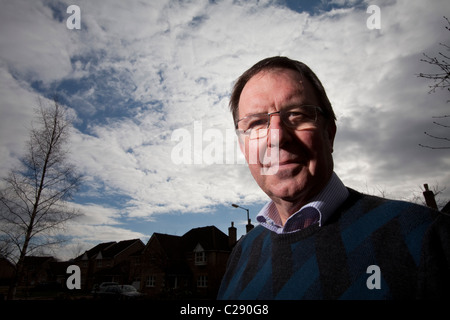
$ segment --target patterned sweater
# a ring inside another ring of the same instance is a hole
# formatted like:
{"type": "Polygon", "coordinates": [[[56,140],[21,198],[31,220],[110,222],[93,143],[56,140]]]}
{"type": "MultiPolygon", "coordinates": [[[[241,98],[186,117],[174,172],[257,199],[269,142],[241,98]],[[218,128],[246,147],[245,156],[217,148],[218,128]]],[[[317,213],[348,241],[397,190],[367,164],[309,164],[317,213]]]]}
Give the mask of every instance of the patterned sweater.
{"type": "Polygon", "coordinates": [[[276,234],[261,226],[257,226],[237,243],[229,259],[227,268],[217,299],[282,299],[429,299],[450,297],[450,219],[447,215],[419,205],[401,201],[395,201],[362,194],[350,189],[350,196],[324,226],[313,225],[300,231],[286,234],[276,234]],[[379,271],[373,269],[369,266],[377,266],[379,271]]]}

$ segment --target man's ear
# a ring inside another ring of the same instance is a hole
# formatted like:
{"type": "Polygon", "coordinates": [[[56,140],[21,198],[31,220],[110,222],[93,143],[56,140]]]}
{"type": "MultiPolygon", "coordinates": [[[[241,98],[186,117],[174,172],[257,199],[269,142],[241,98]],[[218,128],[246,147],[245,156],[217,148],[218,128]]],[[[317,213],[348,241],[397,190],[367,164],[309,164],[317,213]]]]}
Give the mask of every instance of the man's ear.
{"type": "Polygon", "coordinates": [[[328,141],[329,143],[330,153],[333,153],[334,141],[337,129],[335,121],[331,120],[329,120],[327,126],[327,130],[326,128],[328,141]]]}

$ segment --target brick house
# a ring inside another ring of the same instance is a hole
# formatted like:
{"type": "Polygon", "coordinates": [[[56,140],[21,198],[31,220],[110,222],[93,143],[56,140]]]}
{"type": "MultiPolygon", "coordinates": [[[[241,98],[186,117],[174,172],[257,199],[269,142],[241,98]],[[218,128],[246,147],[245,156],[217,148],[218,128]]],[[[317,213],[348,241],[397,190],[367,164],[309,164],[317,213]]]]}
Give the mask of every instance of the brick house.
{"type": "Polygon", "coordinates": [[[15,266],[10,260],[5,257],[1,255],[0,256],[0,286],[5,286],[9,285],[14,274],[15,270],[15,266]]]}
{"type": "Polygon", "coordinates": [[[53,282],[54,278],[54,274],[52,266],[57,262],[54,257],[48,256],[25,256],[23,264],[23,276],[18,286],[28,287],[32,287],[44,283],[53,282]]]}
{"type": "Polygon", "coordinates": [[[116,242],[111,242],[101,243],[73,260],[74,263],[80,267],[81,277],[81,287],[84,288],[91,289],[94,284],[99,284],[102,282],[117,282],[123,284],[131,282],[130,272],[131,256],[137,252],[140,252],[144,247],[143,242],[139,239],[133,239],[116,242]]]}
{"type": "Polygon", "coordinates": [[[86,251],[81,255],[73,260],[74,264],[78,265],[80,267],[81,279],[81,288],[85,289],[86,288],[92,288],[93,284],[93,272],[95,264],[94,258],[96,257],[98,253],[107,248],[115,244],[117,242],[104,242],[106,243],[101,243],[90,249],[86,251]]]}
{"type": "Polygon", "coordinates": [[[142,252],[141,259],[141,276],[140,291],[147,294],[150,298],[163,298],[181,296],[186,295],[191,286],[190,282],[191,276],[189,268],[183,254],[183,249],[181,237],[177,236],[158,233],[154,233],[149,240],[145,248],[142,252]]]}
{"type": "Polygon", "coordinates": [[[229,237],[214,226],[208,226],[190,230],[182,236],[178,236],[155,233],[151,237],[142,253],[140,262],[141,276],[140,291],[146,293],[150,298],[171,299],[191,298],[214,299],[220,286],[220,282],[225,271],[227,261],[231,251],[229,237]]]}
{"type": "Polygon", "coordinates": [[[65,282],[68,276],[66,270],[69,265],[76,265],[80,266],[81,289],[89,293],[96,284],[104,282],[117,282],[121,284],[132,284],[150,299],[215,299],[226,267],[227,260],[236,241],[236,228],[232,225],[229,229],[230,237],[214,226],[210,226],[191,229],[182,236],[154,233],[149,240],[146,245],[139,239],[126,240],[118,242],[113,241],[101,243],[86,251],[75,259],[59,263],[54,257],[47,257],[27,256],[25,260],[25,275],[21,286],[31,288],[41,283],[50,283],[59,284],[61,289],[65,289],[65,282]]]}
{"type": "Polygon", "coordinates": [[[225,272],[226,266],[231,249],[228,236],[215,227],[210,225],[210,227],[198,228],[191,230],[182,236],[184,254],[192,274],[192,291],[196,293],[195,296],[201,297],[214,298],[216,297],[223,276],[225,272]]]}

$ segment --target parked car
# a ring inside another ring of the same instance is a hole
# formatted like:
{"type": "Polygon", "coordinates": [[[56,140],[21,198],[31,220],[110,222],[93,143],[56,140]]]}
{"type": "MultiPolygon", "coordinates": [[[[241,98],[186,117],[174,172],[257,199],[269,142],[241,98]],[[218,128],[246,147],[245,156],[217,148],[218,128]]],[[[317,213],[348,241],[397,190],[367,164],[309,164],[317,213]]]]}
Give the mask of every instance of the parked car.
{"type": "Polygon", "coordinates": [[[109,285],[105,285],[102,287],[100,286],[98,291],[94,292],[94,297],[105,300],[134,300],[142,298],[145,294],[138,292],[136,288],[130,285],[125,285],[111,284],[109,285]]]}
{"type": "Polygon", "coordinates": [[[121,292],[120,293],[122,297],[122,299],[127,299],[125,300],[132,299],[138,299],[146,295],[138,291],[137,290],[134,286],[130,285],[121,285],[120,288],[121,288],[121,292]]]}
{"type": "Polygon", "coordinates": [[[106,287],[111,286],[116,286],[120,284],[116,282],[102,282],[100,285],[96,284],[95,283],[92,289],[92,293],[95,294],[106,289],[106,287]]]}

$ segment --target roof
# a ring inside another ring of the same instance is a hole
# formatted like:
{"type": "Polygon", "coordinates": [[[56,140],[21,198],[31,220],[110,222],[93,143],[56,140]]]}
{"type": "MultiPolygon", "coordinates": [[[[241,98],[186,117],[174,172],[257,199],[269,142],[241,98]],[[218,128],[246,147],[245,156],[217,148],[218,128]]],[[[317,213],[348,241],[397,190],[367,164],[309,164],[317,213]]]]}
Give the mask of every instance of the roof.
{"type": "Polygon", "coordinates": [[[9,259],[4,256],[5,255],[0,254],[0,262],[4,264],[4,265],[8,265],[13,268],[15,267],[15,264],[10,261],[9,259]]]}
{"type": "Polygon", "coordinates": [[[442,212],[446,213],[450,213],[450,200],[444,207],[441,211],[442,212]]]}
{"type": "Polygon", "coordinates": [[[179,236],[157,233],[153,234],[148,243],[157,239],[162,248],[168,255],[175,256],[185,251],[193,251],[196,246],[200,243],[204,250],[230,250],[228,236],[214,226],[206,226],[192,229],[180,237],[179,236]]]}
{"type": "Polygon", "coordinates": [[[185,251],[190,251],[194,250],[198,243],[201,245],[205,251],[212,250],[221,250],[230,251],[228,236],[224,233],[214,226],[206,226],[192,229],[182,236],[183,247],[185,251]]]}
{"type": "Polygon", "coordinates": [[[74,259],[75,261],[80,260],[86,255],[87,255],[87,259],[90,259],[97,255],[100,252],[111,246],[117,242],[113,241],[111,242],[109,242],[101,243],[92,248],[81,255],[74,259]]]}
{"type": "Polygon", "coordinates": [[[166,272],[173,274],[189,274],[189,268],[184,258],[183,245],[183,239],[179,236],[158,233],[154,233],[148,242],[147,246],[154,242],[158,243],[158,244],[163,251],[166,256],[167,256],[168,262],[165,266],[166,272]]]}
{"type": "Polygon", "coordinates": [[[101,243],[74,259],[76,261],[84,259],[90,259],[94,258],[100,253],[103,258],[112,258],[136,242],[141,242],[142,247],[137,249],[132,255],[145,251],[149,244],[153,241],[157,241],[162,249],[170,260],[174,261],[181,259],[185,251],[193,251],[199,243],[205,251],[230,251],[228,236],[224,233],[214,226],[206,226],[192,229],[180,237],[180,236],[158,233],[153,234],[145,247],[140,239],[125,240],[118,242],[113,241],[109,242],[101,243]]]}
{"type": "Polygon", "coordinates": [[[57,260],[54,257],[50,256],[25,256],[24,259],[24,265],[40,265],[47,262],[53,262],[57,260]]]}
{"type": "Polygon", "coordinates": [[[117,255],[132,245],[136,242],[141,242],[142,246],[144,245],[140,239],[130,239],[132,240],[127,240],[121,241],[110,246],[103,250],[102,251],[102,257],[104,258],[113,257],[117,255]]]}
{"type": "Polygon", "coordinates": [[[94,272],[94,275],[99,276],[118,275],[122,275],[127,274],[127,270],[128,264],[126,261],[123,261],[110,267],[104,268],[99,269],[94,272]]]}
{"type": "Polygon", "coordinates": [[[149,240],[147,245],[149,244],[153,241],[158,241],[158,242],[160,246],[166,254],[168,258],[172,260],[180,257],[182,253],[182,241],[181,237],[173,235],[164,234],[158,233],[154,233],[149,240]]]}
{"type": "Polygon", "coordinates": [[[52,269],[54,273],[61,275],[66,275],[67,273],[67,268],[73,263],[70,261],[53,261],[51,262],[50,263],[51,269],[52,269]]]}

